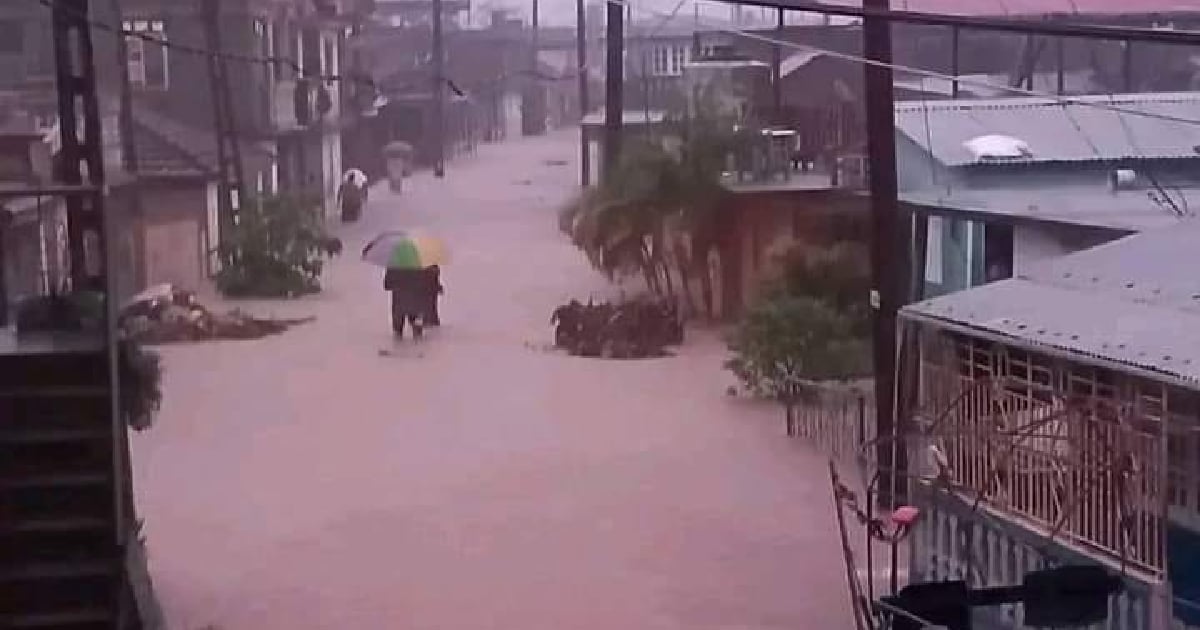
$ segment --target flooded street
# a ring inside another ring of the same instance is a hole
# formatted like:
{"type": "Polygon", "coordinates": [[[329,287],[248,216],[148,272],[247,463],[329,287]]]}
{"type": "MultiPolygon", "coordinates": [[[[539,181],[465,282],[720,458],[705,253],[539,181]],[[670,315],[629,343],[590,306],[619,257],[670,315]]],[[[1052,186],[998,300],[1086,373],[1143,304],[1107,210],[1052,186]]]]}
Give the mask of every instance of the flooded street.
{"type": "Polygon", "coordinates": [[[400,196],[376,186],[361,223],[341,229],[346,255],[330,263],[324,294],[288,303],[254,303],[254,312],[317,317],[316,321],[266,340],[166,347],[165,401],[156,427],[134,438],[136,483],[157,588],[173,628],[239,630],[624,630],[845,629],[852,626],[825,462],[797,441],[785,440],[778,412],[726,396],[723,347],[713,333],[696,332],[675,358],[629,362],[576,359],[548,351],[550,313],[559,302],[611,290],[557,230],[556,209],[577,188],[577,135],[569,132],[480,148],[479,155],[451,162],[445,180],[418,173],[400,196]],[[392,357],[378,354],[393,345],[381,270],[357,260],[364,242],[382,229],[424,226],[450,244],[452,261],[444,270],[443,327],[417,348],[408,340],[392,357]]]}

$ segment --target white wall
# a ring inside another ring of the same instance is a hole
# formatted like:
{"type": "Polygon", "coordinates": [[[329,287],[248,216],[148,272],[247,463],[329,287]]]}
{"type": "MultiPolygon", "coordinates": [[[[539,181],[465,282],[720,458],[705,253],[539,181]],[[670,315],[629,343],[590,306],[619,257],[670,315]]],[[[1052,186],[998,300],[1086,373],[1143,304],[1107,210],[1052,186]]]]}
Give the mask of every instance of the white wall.
{"type": "Polygon", "coordinates": [[[505,136],[505,140],[519,139],[522,135],[521,104],[521,96],[517,93],[506,93],[503,98],[503,109],[505,136]]]}
{"type": "Polygon", "coordinates": [[[220,243],[219,187],[215,182],[211,182],[206,185],[205,196],[206,224],[202,239],[203,255],[207,263],[207,273],[211,275],[217,273],[220,268],[220,257],[215,251],[220,243]]]}
{"type": "Polygon", "coordinates": [[[1014,248],[1013,253],[1014,275],[1024,273],[1029,267],[1040,261],[1058,257],[1069,253],[1073,250],[1064,244],[1055,233],[1054,229],[1043,226],[1036,226],[1016,225],[1013,230],[1014,248]]]}

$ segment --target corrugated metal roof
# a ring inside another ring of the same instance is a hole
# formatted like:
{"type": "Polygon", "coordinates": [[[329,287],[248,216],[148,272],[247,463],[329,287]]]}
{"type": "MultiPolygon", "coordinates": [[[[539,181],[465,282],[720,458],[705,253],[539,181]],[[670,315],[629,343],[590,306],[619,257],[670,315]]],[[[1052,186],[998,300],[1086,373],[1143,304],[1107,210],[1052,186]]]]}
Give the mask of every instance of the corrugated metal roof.
{"type": "Polygon", "coordinates": [[[1020,159],[1018,163],[1076,162],[1133,158],[1200,158],[1200,125],[1117,112],[1088,105],[1098,103],[1146,113],[1200,121],[1200,92],[1072,97],[1069,105],[1047,98],[1017,98],[907,102],[896,106],[896,123],[898,131],[932,154],[941,163],[948,166],[964,166],[980,163],[963,144],[977,137],[992,134],[1006,135],[1025,141],[1032,149],[1032,157],[1020,159]]]}
{"type": "MultiPolygon", "coordinates": [[[[134,113],[134,138],[138,148],[139,168],[145,175],[166,175],[211,176],[217,172],[217,139],[211,132],[186,125],[145,107],[136,107],[134,113]]],[[[266,156],[270,153],[249,142],[242,142],[243,155],[266,156]]]]}
{"type": "MultiPolygon", "coordinates": [[[[1177,225],[1183,220],[1193,220],[1195,216],[1180,217],[1169,207],[1150,199],[1149,190],[1125,190],[1115,193],[1103,186],[1064,185],[1044,188],[1029,187],[1019,188],[962,190],[930,189],[912,190],[901,193],[901,199],[907,203],[934,209],[937,214],[991,215],[1015,222],[1035,222],[1103,228],[1134,232],[1139,232],[1177,225]]],[[[1173,188],[1168,192],[1176,204],[1194,213],[1200,209],[1200,188],[1173,188]]]]}
{"type": "MultiPolygon", "coordinates": [[[[1003,88],[1008,82],[1008,76],[999,74],[965,74],[960,76],[958,88],[962,97],[979,98],[1001,98],[1011,93],[1003,88]]],[[[953,80],[945,78],[898,74],[894,82],[896,87],[916,92],[923,92],[949,98],[953,95],[953,80]]],[[[1099,91],[1095,79],[1095,71],[1090,69],[1065,71],[1063,79],[1065,93],[1069,95],[1079,95],[1092,93],[1099,91]]],[[[1038,72],[1033,75],[1034,91],[1042,93],[1054,93],[1057,88],[1057,72],[1038,72]]]]}
{"type": "Polygon", "coordinates": [[[1200,222],[1188,222],[1177,227],[1140,234],[1045,263],[1016,278],[909,305],[903,311],[903,317],[937,321],[968,328],[1152,372],[1182,381],[1200,390],[1200,273],[1200,222]]]}
{"type": "MultiPolygon", "coordinates": [[[[1096,14],[1167,13],[1200,11],[1200,0],[893,0],[891,4],[892,9],[958,15],[1009,16],[1059,14],[1096,14]]],[[[830,4],[839,5],[862,6],[862,0],[823,0],[830,4]]]]}

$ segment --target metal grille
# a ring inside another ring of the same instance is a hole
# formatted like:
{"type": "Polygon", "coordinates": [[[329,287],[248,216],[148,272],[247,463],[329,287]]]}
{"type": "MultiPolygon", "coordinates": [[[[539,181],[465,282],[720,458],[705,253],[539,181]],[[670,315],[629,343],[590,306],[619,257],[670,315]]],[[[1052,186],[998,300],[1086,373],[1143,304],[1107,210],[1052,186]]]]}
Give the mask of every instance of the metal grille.
{"type": "MultiPolygon", "coordinates": [[[[922,360],[920,436],[926,477],[940,477],[945,484],[980,504],[1019,518],[1048,535],[1101,552],[1117,562],[1160,576],[1164,568],[1164,520],[1167,497],[1195,499],[1195,466],[1175,457],[1167,466],[1167,390],[1159,383],[958,336],[938,334],[925,338],[922,360]],[[1168,469],[1172,470],[1173,494],[1167,492],[1168,469]],[[1183,467],[1193,472],[1190,481],[1184,481],[1183,467]]],[[[1177,450],[1187,450],[1183,436],[1193,436],[1195,431],[1173,432],[1177,450]]],[[[1195,427],[1192,421],[1177,428],[1195,427]]]]}

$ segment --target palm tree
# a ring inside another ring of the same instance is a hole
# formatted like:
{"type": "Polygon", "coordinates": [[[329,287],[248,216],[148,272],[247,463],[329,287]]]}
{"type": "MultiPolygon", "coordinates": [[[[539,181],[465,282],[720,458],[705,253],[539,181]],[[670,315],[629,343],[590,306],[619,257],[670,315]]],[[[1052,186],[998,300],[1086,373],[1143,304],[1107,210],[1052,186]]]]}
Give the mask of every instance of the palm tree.
{"type": "Polygon", "coordinates": [[[688,110],[675,113],[668,122],[668,135],[659,139],[644,139],[629,145],[613,172],[598,186],[584,191],[560,214],[560,227],[588,256],[593,265],[611,278],[641,271],[650,290],[659,296],[678,299],[672,267],[677,275],[682,296],[691,312],[699,312],[691,292],[693,276],[700,278],[704,310],[710,317],[714,310],[712,283],[707,262],[718,241],[718,214],[726,193],[721,181],[727,157],[734,144],[734,121],[722,115],[710,99],[698,98],[688,110]]]}
{"type": "Polygon", "coordinates": [[[665,237],[665,218],[673,211],[677,185],[674,159],[660,147],[647,141],[629,146],[614,171],[602,185],[586,190],[566,207],[560,215],[560,226],[588,256],[593,265],[611,278],[642,271],[649,289],[658,295],[667,296],[671,294],[669,279],[662,274],[666,264],[663,248],[665,237]]]}

